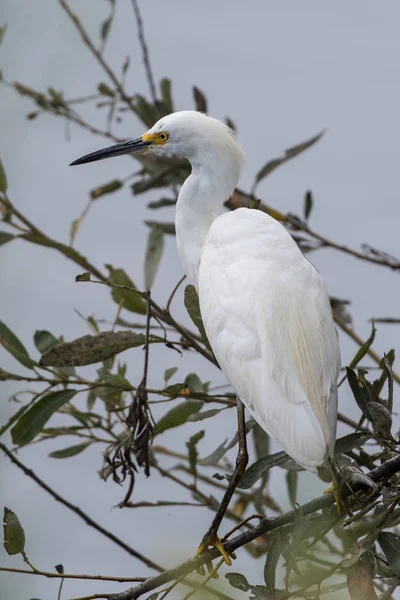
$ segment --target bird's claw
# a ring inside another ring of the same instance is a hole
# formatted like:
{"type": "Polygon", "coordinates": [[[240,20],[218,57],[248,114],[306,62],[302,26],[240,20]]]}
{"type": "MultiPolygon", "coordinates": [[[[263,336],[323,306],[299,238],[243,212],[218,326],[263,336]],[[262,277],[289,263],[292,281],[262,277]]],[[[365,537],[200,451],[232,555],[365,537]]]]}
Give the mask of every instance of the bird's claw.
{"type": "MultiPolygon", "coordinates": [[[[226,565],[231,566],[232,564],[232,559],[236,559],[236,555],[233,553],[228,553],[223,544],[222,539],[215,535],[211,537],[205,536],[203,539],[196,552],[196,557],[200,556],[200,555],[206,551],[211,547],[216,548],[223,558],[226,565]]],[[[213,573],[213,569],[212,562],[210,561],[206,563],[207,570],[209,574],[213,574],[213,578],[218,579],[218,572],[213,573]]],[[[204,575],[205,573],[204,568],[201,566],[196,570],[199,575],[204,575]]]]}
{"type": "Polygon", "coordinates": [[[325,495],[332,493],[335,499],[338,515],[342,515],[344,511],[344,508],[341,496],[340,484],[339,486],[335,481],[322,493],[325,495]]]}

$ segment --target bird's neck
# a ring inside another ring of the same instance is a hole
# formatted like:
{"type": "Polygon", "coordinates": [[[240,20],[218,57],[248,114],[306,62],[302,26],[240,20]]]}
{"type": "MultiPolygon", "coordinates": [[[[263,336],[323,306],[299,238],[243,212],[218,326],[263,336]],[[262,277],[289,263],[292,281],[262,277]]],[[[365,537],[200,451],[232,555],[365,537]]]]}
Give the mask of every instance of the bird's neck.
{"type": "Polygon", "coordinates": [[[182,187],[177,201],[175,222],[178,251],[186,274],[190,282],[197,287],[198,270],[200,262],[202,249],[209,230],[214,220],[226,210],[224,203],[230,196],[237,185],[240,173],[240,165],[229,157],[216,157],[205,165],[191,161],[192,173],[184,183],[182,187]]]}

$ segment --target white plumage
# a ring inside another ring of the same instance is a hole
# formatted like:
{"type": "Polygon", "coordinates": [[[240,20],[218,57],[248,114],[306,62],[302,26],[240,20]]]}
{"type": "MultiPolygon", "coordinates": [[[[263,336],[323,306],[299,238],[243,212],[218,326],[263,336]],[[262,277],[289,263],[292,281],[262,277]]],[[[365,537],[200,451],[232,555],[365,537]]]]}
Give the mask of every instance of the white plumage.
{"type": "Polygon", "coordinates": [[[186,157],[191,162],[192,172],[181,188],[176,209],[176,229],[178,249],[185,272],[198,291],[202,316],[209,341],[222,370],[240,398],[261,427],[277,440],[293,459],[308,470],[315,470],[333,450],[336,432],[337,404],[337,380],[340,364],[339,346],[327,292],[319,274],[303,255],[290,235],[282,225],[261,211],[243,208],[227,213],[224,204],[237,185],[243,161],[243,153],[233,132],[221,122],[195,111],[182,111],[163,118],[141,137],[91,154],[73,163],[78,164],[116,155],[147,150],[186,157]]]}

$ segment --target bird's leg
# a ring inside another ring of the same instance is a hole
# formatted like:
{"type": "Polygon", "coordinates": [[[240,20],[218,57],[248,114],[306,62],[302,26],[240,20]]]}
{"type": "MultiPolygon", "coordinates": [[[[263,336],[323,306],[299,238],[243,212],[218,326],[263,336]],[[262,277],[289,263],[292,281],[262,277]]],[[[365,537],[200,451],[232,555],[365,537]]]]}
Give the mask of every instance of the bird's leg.
{"type": "Polygon", "coordinates": [[[329,460],[329,464],[333,479],[332,483],[329,488],[324,491],[324,495],[331,493],[333,494],[336,502],[337,511],[339,515],[342,515],[344,511],[343,501],[341,495],[341,483],[340,474],[334,463],[333,459],[329,460]]]}
{"type": "MultiPolygon", "coordinates": [[[[239,447],[234,471],[231,477],[227,488],[213,520],[209,528],[203,537],[201,543],[196,552],[197,556],[207,550],[210,546],[218,549],[224,559],[225,563],[230,566],[232,563],[231,558],[225,549],[220,539],[217,534],[219,527],[227,509],[230,501],[238,483],[246,468],[248,461],[247,443],[246,436],[244,410],[244,406],[239,397],[237,395],[237,406],[239,447]]],[[[211,563],[206,566],[210,572],[211,563]]],[[[236,556],[232,555],[233,559],[236,556]]]]}

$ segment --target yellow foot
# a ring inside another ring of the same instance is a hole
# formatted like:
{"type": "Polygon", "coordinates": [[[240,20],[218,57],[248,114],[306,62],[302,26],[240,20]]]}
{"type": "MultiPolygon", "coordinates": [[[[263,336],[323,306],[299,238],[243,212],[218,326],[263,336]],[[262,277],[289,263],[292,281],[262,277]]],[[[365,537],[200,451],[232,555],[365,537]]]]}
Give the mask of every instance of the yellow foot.
{"type": "Polygon", "coordinates": [[[339,515],[343,515],[344,509],[340,491],[340,486],[335,482],[333,482],[330,487],[323,492],[324,496],[330,493],[333,494],[336,502],[337,511],[339,515]]]}
{"type": "MultiPolygon", "coordinates": [[[[210,537],[205,536],[202,541],[196,552],[196,556],[199,556],[206,551],[211,547],[215,547],[219,552],[227,565],[230,566],[232,565],[232,559],[236,559],[236,555],[233,553],[229,554],[224,547],[221,538],[219,538],[215,535],[216,536],[210,537]]],[[[213,569],[211,561],[206,563],[207,569],[209,574],[213,573],[213,569]]],[[[205,574],[203,567],[199,567],[198,571],[197,569],[198,574],[203,575],[205,574]]],[[[218,580],[218,574],[214,572],[213,577],[218,580]]]]}

